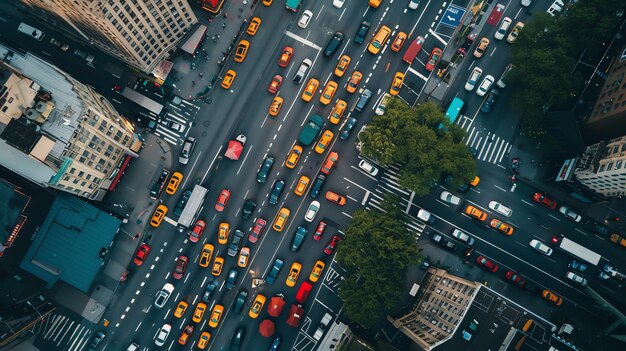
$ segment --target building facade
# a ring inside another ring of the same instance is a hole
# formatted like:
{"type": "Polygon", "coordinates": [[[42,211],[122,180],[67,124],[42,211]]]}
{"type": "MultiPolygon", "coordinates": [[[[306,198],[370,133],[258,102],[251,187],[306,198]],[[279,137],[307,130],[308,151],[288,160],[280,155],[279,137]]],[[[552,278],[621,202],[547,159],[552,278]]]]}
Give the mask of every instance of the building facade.
{"type": "Polygon", "coordinates": [[[588,146],[582,155],[578,157],[574,173],[577,180],[586,187],[593,191],[606,197],[619,196],[626,194],[626,135],[621,137],[601,142],[588,146]]]}
{"type": "MultiPolygon", "coordinates": [[[[44,187],[51,187],[87,198],[100,200],[119,178],[118,171],[132,157],[136,157],[141,144],[132,124],[124,117],[118,114],[108,101],[88,86],[77,81],[61,70],[33,56],[12,55],[10,63],[0,62],[0,151],[0,165],[44,187]]],[[[0,46],[0,57],[3,57],[8,48],[0,46]]]]}
{"type": "Polygon", "coordinates": [[[445,270],[429,268],[416,297],[417,301],[409,312],[396,319],[388,318],[392,324],[406,335],[423,350],[429,350],[443,342],[449,338],[462,320],[467,310],[471,305],[480,284],[449,274],[445,270]]]}
{"type": "Polygon", "coordinates": [[[26,5],[36,9],[40,9],[68,23],[80,37],[104,51],[145,72],[150,73],[157,68],[161,61],[172,54],[178,42],[197,21],[195,16],[186,0],[29,0],[20,0],[26,5]]]}

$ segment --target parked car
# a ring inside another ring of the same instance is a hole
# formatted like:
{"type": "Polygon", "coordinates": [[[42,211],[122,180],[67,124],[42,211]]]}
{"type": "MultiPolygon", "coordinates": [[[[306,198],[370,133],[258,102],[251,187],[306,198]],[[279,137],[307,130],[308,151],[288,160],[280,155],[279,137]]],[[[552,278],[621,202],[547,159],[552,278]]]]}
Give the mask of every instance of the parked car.
{"type": "Polygon", "coordinates": [[[133,261],[137,266],[141,266],[146,259],[151,250],[150,246],[144,243],[137,249],[133,261]]]}
{"type": "Polygon", "coordinates": [[[543,194],[538,192],[533,195],[533,200],[538,203],[547,208],[554,209],[556,208],[557,204],[557,202],[549,197],[545,194],[543,194]]]}
{"type": "Polygon", "coordinates": [[[526,279],[517,273],[513,271],[510,270],[505,273],[505,278],[523,288],[526,284],[526,279]]]}
{"type": "Polygon", "coordinates": [[[315,241],[319,241],[321,238],[326,228],[327,224],[326,222],[322,221],[320,221],[317,227],[313,238],[315,241]]]}
{"type": "Polygon", "coordinates": [[[474,242],[474,238],[458,229],[455,228],[452,233],[452,236],[458,240],[466,244],[471,246],[474,242]]]}
{"type": "Polygon", "coordinates": [[[477,257],[476,262],[479,266],[481,266],[494,273],[498,271],[499,266],[489,259],[482,255],[481,255],[477,257]]]}
{"type": "Polygon", "coordinates": [[[569,271],[566,274],[566,278],[571,280],[583,286],[586,286],[587,284],[587,280],[583,277],[573,272],[569,271]]]}
{"type": "Polygon", "coordinates": [[[88,351],[95,351],[102,342],[106,336],[106,334],[101,331],[97,331],[90,342],[88,351]]]}
{"type": "Polygon", "coordinates": [[[508,217],[510,217],[513,211],[509,208],[500,203],[495,201],[491,201],[488,206],[489,206],[489,208],[502,215],[508,217]]]}
{"type": "Polygon", "coordinates": [[[535,239],[534,239],[529,242],[529,244],[531,247],[547,256],[551,255],[553,251],[549,246],[535,239]]]}
{"type": "Polygon", "coordinates": [[[559,210],[560,214],[561,213],[567,218],[575,222],[580,222],[582,218],[581,216],[566,206],[561,206],[559,210]]]}
{"type": "Polygon", "coordinates": [[[341,239],[338,235],[334,235],[331,239],[327,244],[324,250],[324,252],[326,255],[330,255],[333,253],[341,239]]]}
{"type": "Polygon", "coordinates": [[[439,245],[445,249],[453,252],[456,251],[457,247],[454,243],[448,240],[445,240],[441,234],[435,234],[432,236],[432,240],[439,245]]]}
{"type": "Polygon", "coordinates": [[[445,202],[455,205],[459,205],[460,203],[460,198],[454,195],[447,191],[442,191],[442,193],[440,195],[440,199],[445,202]]]}

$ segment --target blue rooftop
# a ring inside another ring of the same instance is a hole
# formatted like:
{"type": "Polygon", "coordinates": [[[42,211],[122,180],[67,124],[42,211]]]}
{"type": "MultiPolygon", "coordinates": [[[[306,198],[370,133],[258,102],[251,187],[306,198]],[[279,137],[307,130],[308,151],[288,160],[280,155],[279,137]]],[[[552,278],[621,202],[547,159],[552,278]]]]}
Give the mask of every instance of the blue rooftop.
{"type": "Polygon", "coordinates": [[[87,293],[94,279],[104,262],[99,257],[100,250],[109,248],[112,240],[121,224],[120,220],[75,197],[61,195],[55,199],[46,218],[35,235],[33,242],[20,266],[23,269],[46,281],[49,288],[59,279],[80,290],[87,293]]]}

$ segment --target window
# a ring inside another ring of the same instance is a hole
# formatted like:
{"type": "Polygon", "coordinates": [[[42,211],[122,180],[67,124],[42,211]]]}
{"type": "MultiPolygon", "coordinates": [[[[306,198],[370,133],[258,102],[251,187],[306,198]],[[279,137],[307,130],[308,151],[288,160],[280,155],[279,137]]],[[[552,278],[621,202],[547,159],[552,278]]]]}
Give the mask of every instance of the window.
{"type": "Polygon", "coordinates": [[[609,171],[613,168],[613,164],[612,162],[607,165],[607,169],[605,170],[609,171]]]}
{"type": "Polygon", "coordinates": [[[619,161],[617,161],[615,165],[615,169],[617,170],[621,168],[623,161],[621,160],[619,161]]]}

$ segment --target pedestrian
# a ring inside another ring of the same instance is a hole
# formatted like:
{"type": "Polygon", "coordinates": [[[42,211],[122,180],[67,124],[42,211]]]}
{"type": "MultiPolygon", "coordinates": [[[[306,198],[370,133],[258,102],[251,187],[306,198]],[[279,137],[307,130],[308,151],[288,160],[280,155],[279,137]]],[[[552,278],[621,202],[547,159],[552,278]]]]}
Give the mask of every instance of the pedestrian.
{"type": "Polygon", "coordinates": [[[227,12],[224,12],[223,17],[226,18],[227,18],[228,14],[227,16],[227,12]]]}
{"type": "Polygon", "coordinates": [[[226,24],[224,21],[222,24],[222,25],[223,30],[226,26],[226,24]]]}

